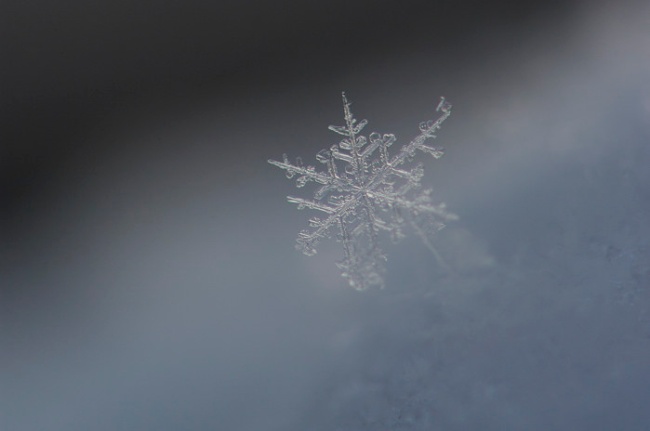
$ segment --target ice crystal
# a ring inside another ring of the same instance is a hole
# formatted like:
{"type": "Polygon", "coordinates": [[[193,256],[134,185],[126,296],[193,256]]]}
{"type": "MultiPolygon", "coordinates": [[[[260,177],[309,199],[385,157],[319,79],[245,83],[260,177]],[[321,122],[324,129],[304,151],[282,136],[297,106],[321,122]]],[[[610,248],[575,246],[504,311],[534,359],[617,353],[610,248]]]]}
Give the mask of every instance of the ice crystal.
{"type": "Polygon", "coordinates": [[[403,165],[412,161],[418,150],[427,153],[438,159],[444,155],[443,148],[426,145],[425,141],[436,137],[435,133],[451,113],[451,105],[442,97],[435,111],[442,113],[437,119],[419,123],[420,134],[391,157],[388,150],[396,141],[395,135],[374,132],[366,137],[360,134],[368,120],[356,121],[350,109],[350,103],[343,92],[344,126],[329,126],[330,130],[344,137],[329,149],[321,150],[316,156],[317,160],[325,166],[325,171],[317,171],[314,166],[305,166],[299,157],[292,164],[285,153],[282,161],[269,160],[270,163],[286,171],[287,178],[296,178],[297,187],[301,188],[311,181],[319,185],[312,199],[288,196],[288,201],[297,205],[298,209],[312,209],[326,214],[322,217],[314,217],[309,220],[310,229],[299,232],[296,247],[308,256],[316,255],[316,246],[322,239],[334,236],[343,244],[344,259],[337,264],[342,274],[353,288],[363,290],[373,285],[383,286],[386,256],[380,247],[379,232],[387,232],[392,240],[396,241],[403,237],[403,228],[410,224],[441,264],[440,257],[431,244],[429,237],[444,227],[444,221],[456,219],[455,215],[447,211],[444,203],[436,204],[432,203],[430,190],[420,190],[423,168],[421,163],[407,169],[403,165]]]}

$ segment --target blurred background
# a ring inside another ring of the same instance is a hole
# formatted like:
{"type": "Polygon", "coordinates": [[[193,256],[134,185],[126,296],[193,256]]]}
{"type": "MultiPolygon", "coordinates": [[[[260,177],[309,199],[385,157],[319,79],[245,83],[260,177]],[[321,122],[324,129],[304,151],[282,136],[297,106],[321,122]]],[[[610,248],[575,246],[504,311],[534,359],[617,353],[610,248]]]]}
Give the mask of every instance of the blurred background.
{"type": "Polygon", "coordinates": [[[0,6],[0,426],[6,431],[167,430],[602,430],[640,430],[650,422],[650,225],[650,7],[646,1],[325,1],[30,1],[4,0],[0,6]],[[454,271],[444,272],[416,237],[384,246],[389,256],[386,290],[359,292],[349,289],[334,264],[342,255],[338,243],[324,243],[315,257],[304,257],[292,247],[310,215],[285,202],[288,194],[307,196],[266,160],[287,153],[315,164],[314,154],[338,141],[326,126],[343,122],[340,91],[346,91],[357,119],[368,118],[368,130],[396,134],[402,144],[417,134],[418,122],[433,118],[440,95],[455,105],[438,137],[447,154],[441,161],[423,157],[426,185],[461,218],[439,234],[437,246],[454,271]]]}

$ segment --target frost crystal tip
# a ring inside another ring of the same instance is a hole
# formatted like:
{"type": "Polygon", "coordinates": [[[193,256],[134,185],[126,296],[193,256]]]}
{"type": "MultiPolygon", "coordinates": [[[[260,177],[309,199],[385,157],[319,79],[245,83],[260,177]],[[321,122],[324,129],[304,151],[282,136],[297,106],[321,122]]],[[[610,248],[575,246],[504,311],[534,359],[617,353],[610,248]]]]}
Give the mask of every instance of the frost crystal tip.
{"type": "Polygon", "coordinates": [[[389,148],[397,141],[394,135],[374,132],[367,136],[359,134],[367,124],[367,120],[357,121],[350,111],[350,103],[343,92],[344,126],[329,126],[330,130],[344,137],[329,149],[321,150],[316,156],[317,161],[324,165],[324,171],[317,171],[314,166],[304,166],[300,157],[292,164],[285,154],[282,161],[269,160],[270,163],[286,171],[287,178],[296,178],[297,187],[302,187],[311,181],[319,185],[311,199],[289,196],[288,201],[297,205],[298,209],[309,209],[325,213],[323,217],[314,217],[308,221],[310,228],[300,232],[297,239],[297,248],[310,257],[316,253],[316,247],[321,239],[335,236],[343,245],[344,258],[337,265],[353,289],[364,290],[373,285],[383,287],[386,256],[380,247],[379,238],[381,232],[386,232],[394,242],[404,237],[403,230],[405,226],[411,226],[440,263],[444,264],[431,244],[430,236],[444,227],[444,222],[456,219],[456,215],[447,211],[444,204],[434,204],[430,198],[431,190],[419,190],[424,167],[420,164],[407,168],[403,166],[412,160],[418,150],[429,154],[438,160],[444,153],[444,149],[424,144],[428,139],[436,137],[435,133],[451,113],[451,105],[442,97],[436,110],[442,114],[437,119],[423,122],[419,126],[420,134],[401,148],[394,156],[389,156],[389,148]]]}

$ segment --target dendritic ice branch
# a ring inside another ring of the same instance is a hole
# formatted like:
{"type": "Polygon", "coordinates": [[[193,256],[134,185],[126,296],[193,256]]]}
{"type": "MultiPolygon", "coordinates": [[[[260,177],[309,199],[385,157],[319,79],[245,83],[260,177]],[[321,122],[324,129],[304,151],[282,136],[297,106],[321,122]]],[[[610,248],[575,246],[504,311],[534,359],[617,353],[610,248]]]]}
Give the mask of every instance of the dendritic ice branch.
{"type": "Polygon", "coordinates": [[[288,196],[288,201],[297,205],[298,209],[311,209],[325,214],[320,217],[314,217],[309,220],[310,229],[299,232],[296,247],[308,256],[316,255],[316,246],[322,239],[334,236],[343,246],[344,257],[337,265],[353,289],[364,290],[373,285],[383,287],[386,256],[380,247],[379,234],[385,231],[394,242],[403,237],[404,226],[411,226],[442,264],[440,258],[430,242],[430,236],[444,227],[445,222],[456,219],[456,215],[447,210],[444,203],[434,204],[431,199],[431,190],[421,190],[422,163],[406,169],[405,164],[412,162],[418,150],[439,159],[444,153],[443,148],[426,145],[426,141],[436,137],[435,133],[451,113],[451,105],[442,97],[436,111],[442,113],[437,119],[419,123],[420,134],[393,155],[389,155],[389,149],[396,141],[395,135],[374,132],[367,136],[361,135],[361,131],[367,124],[367,120],[357,121],[352,114],[349,101],[343,92],[344,126],[329,126],[330,130],[344,137],[329,149],[321,150],[315,158],[324,165],[324,171],[317,171],[314,166],[305,166],[299,157],[292,164],[285,153],[282,161],[269,160],[270,163],[286,171],[287,178],[296,178],[297,187],[301,188],[311,181],[318,185],[312,199],[288,196]]]}

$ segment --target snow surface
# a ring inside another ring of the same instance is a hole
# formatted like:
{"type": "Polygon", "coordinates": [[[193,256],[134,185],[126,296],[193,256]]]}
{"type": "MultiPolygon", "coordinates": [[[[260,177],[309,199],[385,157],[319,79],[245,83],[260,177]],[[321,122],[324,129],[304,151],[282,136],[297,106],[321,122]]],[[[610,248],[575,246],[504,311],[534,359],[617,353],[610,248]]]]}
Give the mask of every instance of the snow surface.
{"type": "Polygon", "coordinates": [[[437,245],[454,272],[441,272],[430,253],[414,238],[390,247],[385,290],[352,291],[332,267],[341,257],[337,245],[319,250],[318,258],[303,257],[292,248],[295,232],[305,218],[282,200],[293,188],[265,159],[284,152],[311,154],[332,142],[323,125],[338,115],[340,82],[314,82],[281,95],[212,111],[208,108],[146,119],[137,127],[97,131],[96,142],[129,144],[128,149],[93,163],[92,150],[79,155],[79,170],[27,242],[0,244],[2,255],[13,259],[2,275],[5,285],[1,351],[0,428],[8,431],[223,430],[332,431],[645,430],[650,428],[650,47],[646,9],[610,7],[589,14],[560,45],[546,31],[490,59],[441,83],[434,71],[449,67],[412,52],[389,65],[360,68],[345,86],[370,121],[407,138],[414,117],[442,93],[454,102],[455,111],[436,141],[447,148],[445,159],[425,165],[424,187],[435,186],[434,192],[461,218],[439,234],[437,245]],[[224,144],[239,150],[224,154],[224,144]]]}

